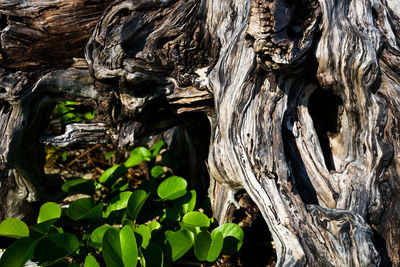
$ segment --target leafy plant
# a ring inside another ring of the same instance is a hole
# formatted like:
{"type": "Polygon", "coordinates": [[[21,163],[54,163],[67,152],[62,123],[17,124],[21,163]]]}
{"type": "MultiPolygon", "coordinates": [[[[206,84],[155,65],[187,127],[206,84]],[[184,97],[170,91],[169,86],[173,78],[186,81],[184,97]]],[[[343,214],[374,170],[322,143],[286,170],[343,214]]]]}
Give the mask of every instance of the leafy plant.
{"type": "Polygon", "coordinates": [[[73,101],[66,101],[56,105],[52,113],[52,119],[54,119],[59,118],[61,123],[61,124],[65,124],[75,122],[80,122],[85,119],[90,120],[94,118],[95,113],[92,109],[82,105],[80,103],[73,101]]]}
{"type": "Polygon", "coordinates": [[[159,142],[151,148],[139,147],[132,150],[125,162],[115,165],[104,171],[97,181],[81,179],[70,180],[62,186],[62,190],[71,194],[81,193],[93,196],[74,200],[68,207],[61,209],[56,203],[48,202],[41,206],[36,224],[29,227],[23,222],[17,219],[7,219],[0,224],[0,235],[18,239],[4,252],[0,260],[0,266],[22,266],[27,260],[32,259],[42,265],[72,266],[83,263],[85,267],[109,266],[171,266],[173,262],[181,259],[214,262],[222,253],[231,255],[239,250],[243,241],[243,231],[238,225],[230,223],[215,227],[214,220],[196,209],[197,192],[189,189],[185,179],[175,175],[167,168],[161,165],[160,154],[164,142],[159,142]],[[131,174],[143,168],[147,170],[140,178],[134,178],[131,174]],[[102,194],[98,194],[98,190],[102,190],[102,194]]]}

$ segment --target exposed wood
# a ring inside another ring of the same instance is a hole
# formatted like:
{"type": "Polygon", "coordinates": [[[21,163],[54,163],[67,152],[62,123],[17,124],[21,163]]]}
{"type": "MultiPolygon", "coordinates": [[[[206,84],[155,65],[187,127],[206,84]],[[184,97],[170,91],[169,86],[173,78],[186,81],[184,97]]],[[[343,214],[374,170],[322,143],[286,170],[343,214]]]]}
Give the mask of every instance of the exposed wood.
{"type": "Polygon", "coordinates": [[[400,168],[399,102],[400,96],[400,7],[396,0],[300,0],[237,0],[71,1],[0,1],[1,27],[2,70],[0,80],[0,177],[15,182],[2,185],[0,197],[6,202],[7,215],[23,216],[22,206],[40,199],[40,181],[43,174],[40,141],[46,144],[68,146],[81,142],[112,142],[122,147],[133,145],[140,136],[158,133],[177,125],[182,125],[180,136],[189,144],[186,151],[194,155],[190,165],[203,157],[209,147],[208,163],[215,214],[221,222],[228,219],[235,204],[233,192],[245,189],[262,213],[271,231],[277,251],[279,266],[377,266],[400,265],[400,214],[399,210],[400,168]],[[53,137],[43,137],[53,103],[64,99],[82,99],[98,111],[95,121],[88,125],[78,124],[68,126],[63,134],[53,137]],[[194,122],[204,115],[208,116],[211,127],[210,148],[206,139],[188,138],[197,134],[194,122]]]}

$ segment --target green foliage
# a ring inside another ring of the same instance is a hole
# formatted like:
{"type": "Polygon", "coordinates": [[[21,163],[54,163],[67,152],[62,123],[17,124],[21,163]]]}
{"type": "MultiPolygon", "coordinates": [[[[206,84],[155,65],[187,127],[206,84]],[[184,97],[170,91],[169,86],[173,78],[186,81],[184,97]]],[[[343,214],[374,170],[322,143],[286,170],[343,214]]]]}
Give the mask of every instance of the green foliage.
{"type": "Polygon", "coordinates": [[[232,223],[227,223],[218,227],[212,231],[211,235],[212,239],[215,239],[215,237],[218,233],[222,233],[224,240],[223,248],[222,253],[228,255],[232,255],[238,251],[241,247],[243,243],[244,233],[242,229],[236,224],[232,223]]]}
{"type": "Polygon", "coordinates": [[[34,250],[34,255],[35,259],[39,262],[41,266],[47,266],[52,265],[57,262],[63,259],[67,256],[75,252],[78,248],[80,244],[79,240],[75,235],[68,233],[56,233],[43,237],[38,243],[34,250]]]}
{"type": "Polygon", "coordinates": [[[112,230],[116,231],[118,234],[119,230],[119,229],[112,226],[106,225],[102,225],[93,231],[88,241],[88,245],[94,248],[101,250],[103,237],[105,233],[106,232],[111,229],[112,230]]]}
{"type": "Polygon", "coordinates": [[[40,223],[54,219],[56,219],[60,218],[61,214],[61,209],[59,205],[53,202],[47,202],[41,206],[37,220],[38,225],[40,223]]]}
{"type": "Polygon", "coordinates": [[[15,238],[29,237],[29,230],[26,224],[22,221],[18,219],[14,218],[9,218],[0,223],[0,235],[15,238]]]}
{"type": "Polygon", "coordinates": [[[96,260],[92,255],[87,255],[89,256],[86,256],[84,264],[84,267],[100,267],[99,263],[96,260]]]}
{"type": "Polygon", "coordinates": [[[99,203],[97,206],[93,199],[89,198],[83,198],[77,200],[70,204],[70,205],[67,210],[67,216],[73,220],[76,221],[83,219],[97,219],[101,217],[104,203],[99,203]]]}
{"type": "Polygon", "coordinates": [[[210,233],[206,231],[201,231],[196,237],[196,239],[194,245],[194,251],[197,258],[202,261],[207,261],[211,262],[215,261],[221,252],[221,251],[223,247],[223,236],[221,232],[219,232],[215,235],[212,237],[210,233]]]}
{"type": "Polygon", "coordinates": [[[96,111],[91,110],[91,109],[81,105],[77,102],[71,101],[65,101],[67,102],[63,102],[56,105],[52,113],[52,119],[59,118],[61,122],[61,124],[65,124],[75,122],[80,122],[85,119],[90,120],[94,118],[95,112],[96,111]]]}
{"type": "Polygon", "coordinates": [[[0,260],[0,267],[7,267],[11,266],[20,267],[24,265],[34,254],[34,250],[39,240],[29,237],[25,237],[20,239],[15,242],[5,251],[0,260]]]}
{"type": "Polygon", "coordinates": [[[163,200],[172,200],[177,199],[185,195],[186,193],[187,184],[186,180],[181,177],[175,176],[171,176],[173,177],[170,177],[165,180],[158,186],[157,191],[158,196],[163,200]]]}
{"type": "Polygon", "coordinates": [[[105,210],[103,213],[103,218],[107,218],[111,213],[112,212],[120,210],[125,209],[127,208],[129,199],[132,194],[132,192],[128,191],[124,191],[126,192],[122,192],[117,195],[112,199],[111,200],[108,206],[106,206],[105,210]]]}
{"type": "Polygon", "coordinates": [[[73,179],[64,183],[61,189],[65,192],[72,194],[79,194],[77,193],[91,195],[95,193],[95,185],[93,180],[83,179],[73,179]]]}
{"type": "Polygon", "coordinates": [[[120,267],[124,266],[129,267],[135,267],[137,263],[138,252],[137,249],[136,241],[133,229],[129,226],[125,225],[119,233],[111,229],[107,230],[104,235],[102,240],[103,254],[105,262],[108,267],[120,267]]]}
{"type": "Polygon", "coordinates": [[[149,196],[150,194],[145,191],[141,189],[138,189],[133,192],[128,201],[127,210],[128,214],[132,219],[136,219],[145,202],[149,196]]]}
{"type": "MultiPolygon", "coordinates": [[[[35,225],[29,227],[23,222],[17,219],[7,219],[0,224],[0,235],[17,238],[15,242],[6,250],[0,260],[0,266],[23,266],[26,261],[30,259],[37,261],[43,266],[55,265],[60,266],[78,266],[84,263],[85,267],[110,266],[170,266],[181,259],[213,262],[222,254],[233,254],[239,250],[243,241],[243,231],[238,225],[230,223],[219,226],[212,230],[214,220],[195,208],[203,208],[197,203],[197,194],[195,190],[189,190],[185,179],[174,175],[169,169],[159,164],[163,162],[162,140],[149,149],[141,147],[133,149],[126,161],[108,168],[96,181],[80,179],[70,180],[61,187],[63,191],[70,194],[83,193],[92,197],[78,199],[62,210],[56,203],[49,202],[42,205],[35,225]],[[135,178],[131,175],[143,168],[147,169],[142,178],[135,178]]],[[[114,152],[107,157],[113,157],[114,152]]]]}
{"type": "Polygon", "coordinates": [[[191,227],[199,227],[208,228],[210,225],[210,219],[204,214],[200,212],[196,211],[191,211],[184,216],[182,220],[182,225],[188,226],[191,227]]]}
{"type": "Polygon", "coordinates": [[[185,230],[179,230],[179,231],[172,233],[167,239],[168,244],[170,245],[171,251],[172,260],[175,261],[183,256],[193,245],[195,236],[193,232],[185,230]]]}

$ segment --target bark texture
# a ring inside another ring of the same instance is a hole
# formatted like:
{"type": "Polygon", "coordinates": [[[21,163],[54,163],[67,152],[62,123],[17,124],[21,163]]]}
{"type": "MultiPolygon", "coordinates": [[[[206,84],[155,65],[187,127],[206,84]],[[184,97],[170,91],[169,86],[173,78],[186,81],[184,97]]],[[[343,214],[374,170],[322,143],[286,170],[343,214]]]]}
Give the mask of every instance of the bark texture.
{"type": "MultiPolygon", "coordinates": [[[[235,203],[234,191],[245,189],[262,212],[274,239],[280,266],[379,266],[400,265],[400,137],[399,133],[400,119],[400,4],[395,0],[230,0],[88,1],[84,0],[46,1],[0,1],[2,70],[0,80],[0,126],[1,198],[6,203],[3,216],[23,216],[28,203],[40,200],[42,171],[41,144],[69,146],[82,142],[113,142],[121,147],[133,145],[138,137],[157,133],[176,125],[198,120],[199,116],[208,116],[211,128],[208,167],[211,178],[210,189],[216,217],[222,222],[228,219],[235,203]],[[63,99],[79,99],[98,110],[96,121],[88,125],[76,124],[68,126],[64,134],[53,137],[42,137],[51,109],[55,102],[63,99]]],[[[198,148],[202,156],[207,142],[188,138],[197,131],[190,127],[182,132],[194,152],[198,148]]]]}

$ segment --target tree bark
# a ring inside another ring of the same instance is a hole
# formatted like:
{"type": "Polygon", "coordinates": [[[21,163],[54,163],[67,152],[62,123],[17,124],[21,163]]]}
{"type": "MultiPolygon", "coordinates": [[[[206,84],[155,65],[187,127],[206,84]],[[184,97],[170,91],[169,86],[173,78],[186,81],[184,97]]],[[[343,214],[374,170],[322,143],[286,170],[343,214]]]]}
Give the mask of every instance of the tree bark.
{"type": "MultiPolygon", "coordinates": [[[[216,217],[222,222],[228,219],[235,203],[233,192],[244,189],[258,206],[272,234],[276,246],[279,266],[379,266],[400,265],[400,196],[400,136],[399,132],[400,82],[400,6],[396,0],[262,0],[188,0],[104,1],[74,0],[54,1],[0,0],[1,30],[0,127],[1,197],[4,204],[3,216],[25,216],[27,204],[40,200],[43,193],[40,185],[43,175],[42,144],[68,147],[81,142],[113,142],[121,147],[133,145],[138,138],[207,116],[210,122],[210,147],[207,163],[211,180],[210,191],[216,217]],[[43,137],[53,103],[64,99],[79,99],[98,110],[95,121],[89,125],[76,124],[68,126],[64,135],[43,137]]],[[[190,141],[186,135],[197,133],[189,130],[185,134],[190,145],[204,151],[207,141],[190,141]]]]}

